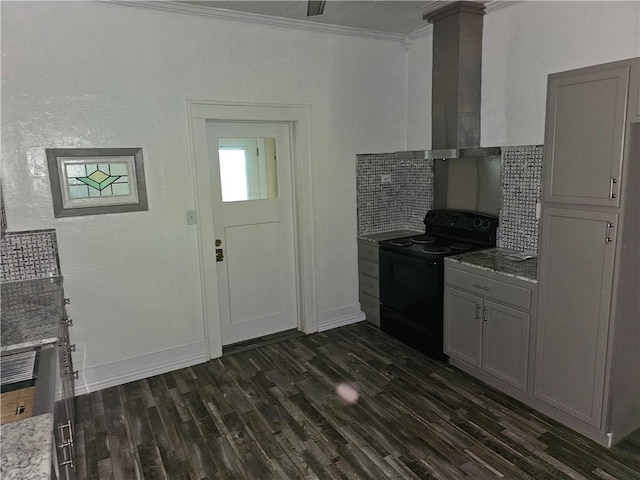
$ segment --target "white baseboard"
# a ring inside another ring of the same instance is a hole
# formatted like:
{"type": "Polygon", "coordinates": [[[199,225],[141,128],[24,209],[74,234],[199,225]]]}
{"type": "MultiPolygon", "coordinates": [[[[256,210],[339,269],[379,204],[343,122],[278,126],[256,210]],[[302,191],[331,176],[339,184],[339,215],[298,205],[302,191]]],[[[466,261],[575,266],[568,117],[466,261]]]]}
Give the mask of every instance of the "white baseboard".
{"type": "Polygon", "coordinates": [[[75,394],[80,395],[165,373],[175,370],[207,362],[206,347],[204,340],[193,343],[110,363],[86,368],[79,372],[79,378],[75,383],[75,394]]]}
{"type": "Polygon", "coordinates": [[[326,310],[318,313],[317,318],[317,323],[318,331],[320,332],[347,325],[359,322],[365,320],[365,314],[360,309],[359,303],[342,307],[336,309],[326,310]]]}

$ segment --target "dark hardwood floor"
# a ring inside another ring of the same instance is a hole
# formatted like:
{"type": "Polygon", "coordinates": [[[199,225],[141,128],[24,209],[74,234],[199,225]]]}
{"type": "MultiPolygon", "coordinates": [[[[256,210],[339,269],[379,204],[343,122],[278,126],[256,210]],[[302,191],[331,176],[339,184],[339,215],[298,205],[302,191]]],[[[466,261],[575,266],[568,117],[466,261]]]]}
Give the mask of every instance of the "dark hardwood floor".
{"type": "Polygon", "coordinates": [[[77,471],[81,479],[384,479],[618,479],[623,480],[640,479],[640,430],[609,451],[447,365],[432,361],[364,322],[229,355],[207,363],[77,397],[77,471]],[[357,388],[361,396],[356,404],[347,404],[336,395],[335,387],[345,381],[357,388]]]}

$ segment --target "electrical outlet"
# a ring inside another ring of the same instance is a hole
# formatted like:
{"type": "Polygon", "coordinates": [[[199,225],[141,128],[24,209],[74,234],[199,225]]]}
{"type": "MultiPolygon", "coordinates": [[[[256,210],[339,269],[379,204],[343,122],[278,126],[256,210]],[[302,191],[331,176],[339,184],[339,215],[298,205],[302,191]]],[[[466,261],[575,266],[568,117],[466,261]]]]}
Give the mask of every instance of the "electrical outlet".
{"type": "Polygon", "coordinates": [[[392,180],[391,179],[391,174],[384,174],[382,175],[381,176],[381,184],[390,184],[392,180]]]}

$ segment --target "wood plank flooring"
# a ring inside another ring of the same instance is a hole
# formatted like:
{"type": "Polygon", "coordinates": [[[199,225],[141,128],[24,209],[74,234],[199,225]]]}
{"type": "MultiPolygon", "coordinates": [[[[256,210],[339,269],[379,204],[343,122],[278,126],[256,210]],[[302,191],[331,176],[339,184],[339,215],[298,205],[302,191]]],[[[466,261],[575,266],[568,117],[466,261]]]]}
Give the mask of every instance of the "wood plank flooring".
{"type": "Polygon", "coordinates": [[[625,480],[640,479],[640,430],[609,451],[451,367],[431,360],[364,322],[237,353],[189,368],[77,397],[76,432],[77,472],[80,479],[252,479],[529,479],[550,480],[573,479],[625,480]],[[361,393],[357,404],[347,404],[335,394],[335,386],[346,381],[361,393]]]}

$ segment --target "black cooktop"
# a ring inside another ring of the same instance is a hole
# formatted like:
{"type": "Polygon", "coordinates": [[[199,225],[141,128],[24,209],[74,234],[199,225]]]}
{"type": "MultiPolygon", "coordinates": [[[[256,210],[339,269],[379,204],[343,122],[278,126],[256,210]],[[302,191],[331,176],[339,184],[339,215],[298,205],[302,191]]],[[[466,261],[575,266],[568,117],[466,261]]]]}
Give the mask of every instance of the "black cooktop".
{"type": "Polygon", "coordinates": [[[485,248],[490,246],[473,244],[462,240],[442,237],[437,237],[430,235],[421,235],[417,236],[404,237],[380,242],[381,249],[409,255],[431,259],[443,258],[443,257],[485,248]]]}
{"type": "Polygon", "coordinates": [[[380,249],[432,260],[440,259],[450,255],[494,247],[496,239],[495,237],[498,221],[496,217],[475,212],[471,212],[451,210],[430,210],[424,218],[425,230],[423,234],[393,239],[380,242],[380,249]]]}

